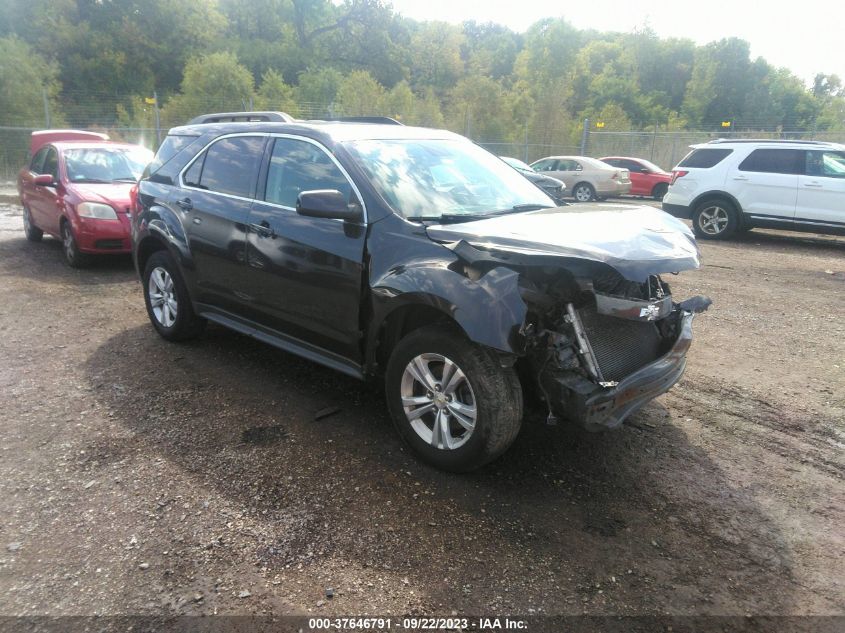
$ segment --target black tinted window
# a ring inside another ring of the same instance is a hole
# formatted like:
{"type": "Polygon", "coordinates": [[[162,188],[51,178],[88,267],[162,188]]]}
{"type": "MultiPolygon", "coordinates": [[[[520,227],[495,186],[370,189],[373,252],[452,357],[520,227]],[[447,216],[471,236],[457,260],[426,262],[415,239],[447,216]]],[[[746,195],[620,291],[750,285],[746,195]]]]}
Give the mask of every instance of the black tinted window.
{"type": "Polygon", "coordinates": [[[797,174],[803,172],[805,150],[770,148],[761,148],[753,151],[743,160],[738,169],[742,171],[787,174],[797,174]]]}
{"type": "Polygon", "coordinates": [[[210,146],[206,153],[200,178],[200,187],[211,191],[252,198],[254,185],[258,172],[265,138],[247,136],[222,139],[210,146]]]}
{"type": "Polygon", "coordinates": [[[689,154],[679,163],[678,167],[699,168],[709,168],[715,166],[732,153],[733,149],[719,148],[700,148],[694,150],[689,154]]]}
{"type": "Polygon", "coordinates": [[[205,153],[204,153],[196,159],[188,170],[184,174],[183,179],[186,186],[200,187],[200,178],[205,157],[205,153]]]}
{"type": "Polygon", "coordinates": [[[303,191],[330,189],[339,190],[349,201],[352,190],[348,180],[324,151],[311,143],[293,139],[275,139],[273,151],[267,177],[265,196],[266,201],[285,206],[295,208],[298,195],[303,191]]]}
{"type": "Polygon", "coordinates": [[[34,155],[30,164],[30,171],[36,174],[40,174],[44,161],[46,155],[49,148],[45,146],[39,149],[37,153],[34,155]]]}

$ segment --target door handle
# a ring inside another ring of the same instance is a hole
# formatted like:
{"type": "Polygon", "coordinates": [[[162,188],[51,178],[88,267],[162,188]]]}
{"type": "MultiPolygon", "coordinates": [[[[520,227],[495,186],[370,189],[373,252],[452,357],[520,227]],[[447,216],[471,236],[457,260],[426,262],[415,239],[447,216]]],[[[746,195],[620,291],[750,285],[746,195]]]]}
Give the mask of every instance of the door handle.
{"type": "Polygon", "coordinates": [[[276,234],[270,226],[266,220],[258,224],[253,223],[249,225],[250,229],[254,231],[259,237],[266,237],[275,238],[276,234]]]}
{"type": "Polygon", "coordinates": [[[816,182],[810,182],[808,183],[804,183],[805,188],[806,187],[821,188],[824,186],[820,183],[816,182]]]}
{"type": "Polygon", "coordinates": [[[742,181],[748,181],[749,179],[748,177],[744,176],[735,176],[734,175],[733,180],[742,181]]]}
{"type": "Polygon", "coordinates": [[[190,198],[187,197],[176,201],[176,205],[184,212],[190,212],[193,208],[190,198]]]}

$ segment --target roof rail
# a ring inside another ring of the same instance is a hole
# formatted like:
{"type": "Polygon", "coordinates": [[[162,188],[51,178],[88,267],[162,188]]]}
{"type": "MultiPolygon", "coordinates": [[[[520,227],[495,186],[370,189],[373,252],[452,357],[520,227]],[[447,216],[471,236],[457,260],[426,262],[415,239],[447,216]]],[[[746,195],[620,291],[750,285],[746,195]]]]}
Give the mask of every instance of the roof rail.
{"type": "Polygon", "coordinates": [[[206,114],[198,116],[188,122],[188,125],[204,124],[228,122],[282,122],[289,123],[294,121],[295,119],[286,113],[277,111],[247,111],[242,112],[231,112],[206,114]]]}
{"type": "Polygon", "coordinates": [[[387,124],[392,125],[403,125],[401,122],[393,118],[385,116],[350,116],[346,117],[338,117],[327,120],[334,121],[356,123],[387,124]]]}
{"type": "Polygon", "coordinates": [[[828,145],[833,144],[827,141],[779,139],[732,139],[720,138],[709,141],[708,144],[735,143],[773,143],[778,144],[782,143],[787,144],[828,145]]]}

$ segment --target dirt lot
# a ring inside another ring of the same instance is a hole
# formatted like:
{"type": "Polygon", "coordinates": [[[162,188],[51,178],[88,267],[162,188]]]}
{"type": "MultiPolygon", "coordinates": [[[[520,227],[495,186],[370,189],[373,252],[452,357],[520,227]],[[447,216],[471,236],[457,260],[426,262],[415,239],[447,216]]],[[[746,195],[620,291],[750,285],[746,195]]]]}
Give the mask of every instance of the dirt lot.
{"type": "Polygon", "coordinates": [[[25,242],[16,206],[0,207],[0,615],[217,614],[353,614],[832,615],[845,613],[845,458],[845,239],[755,231],[739,242],[702,244],[704,267],[671,279],[675,295],[710,294],[716,304],[696,321],[696,338],[684,381],[616,432],[595,436],[531,418],[510,453],[477,474],[450,476],[420,465],[404,450],[390,425],[380,391],[215,326],[198,342],[177,346],[161,341],[147,322],[138,282],[128,259],[105,259],[86,272],[67,268],[57,241],[25,242]],[[340,407],[335,415],[314,420],[326,407],[340,407]]]}

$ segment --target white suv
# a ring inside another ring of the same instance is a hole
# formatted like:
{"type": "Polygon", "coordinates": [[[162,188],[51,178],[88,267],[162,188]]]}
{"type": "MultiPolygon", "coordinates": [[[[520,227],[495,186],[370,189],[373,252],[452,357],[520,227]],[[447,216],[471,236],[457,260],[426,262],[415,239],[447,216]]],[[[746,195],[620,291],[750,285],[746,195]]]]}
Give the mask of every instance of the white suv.
{"type": "Polygon", "coordinates": [[[677,217],[691,219],[696,236],[705,239],[727,238],[736,233],[756,227],[775,228],[822,233],[845,234],[845,146],[832,143],[809,141],[749,140],[715,140],[708,143],[692,146],[692,151],[674,168],[671,185],[662,203],[663,210],[677,217]]]}

